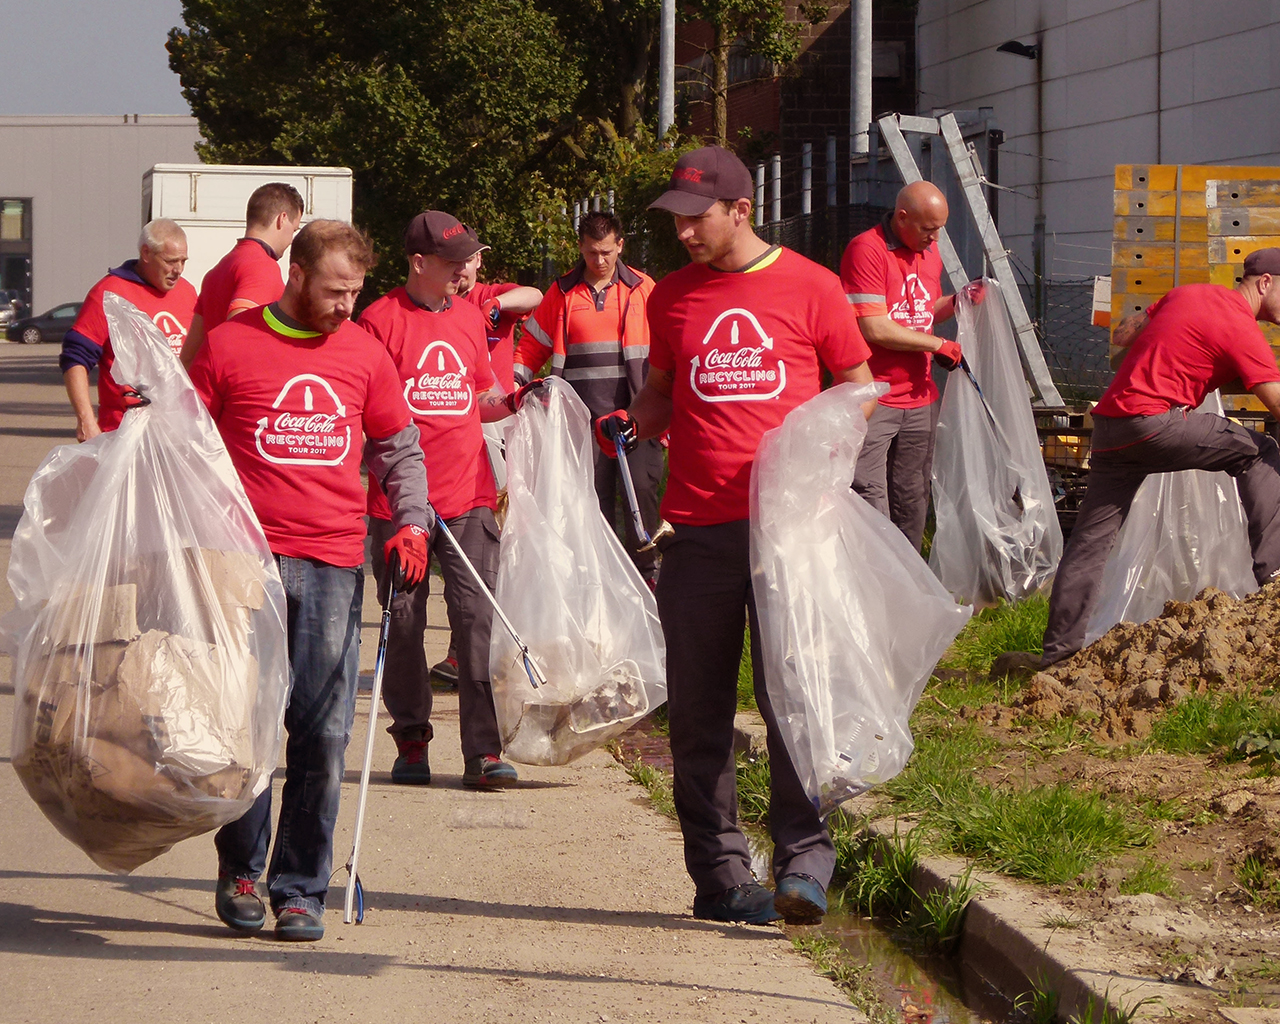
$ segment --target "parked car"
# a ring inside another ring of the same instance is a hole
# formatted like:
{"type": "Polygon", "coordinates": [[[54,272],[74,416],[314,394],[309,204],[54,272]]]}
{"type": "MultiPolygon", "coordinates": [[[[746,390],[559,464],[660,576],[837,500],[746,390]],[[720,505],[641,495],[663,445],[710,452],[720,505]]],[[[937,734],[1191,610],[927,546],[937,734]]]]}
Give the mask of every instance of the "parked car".
{"type": "Polygon", "coordinates": [[[5,326],[11,323],[17,316],[18,311],[22,305],[19,294],[16,290],[10,290],[0,289],[0,326],[5,326]]]}
{"type": "Polygon", "coordinates": [[[82,304],[78,302],[59,305],[38,316],[28,317],[16,321],[8,326],[5,336],[11,341],[17,341],[27,344],[35,344],[43,342],[61,342],[66,332],[74,323],[82,304]]]}

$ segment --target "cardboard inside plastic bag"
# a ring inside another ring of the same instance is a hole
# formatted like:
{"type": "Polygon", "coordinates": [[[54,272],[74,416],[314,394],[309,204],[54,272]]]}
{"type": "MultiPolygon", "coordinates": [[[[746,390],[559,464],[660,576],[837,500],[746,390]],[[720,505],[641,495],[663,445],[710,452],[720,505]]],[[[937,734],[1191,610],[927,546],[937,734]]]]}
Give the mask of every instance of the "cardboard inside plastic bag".
{"type": "Polygon", "coordinates": [[[861,405],[885,386],[842,384],[790,412],[781,427],[767,433],[759,446],[751,476],[751,552],[754,597],[760,622],[767,691],[805,791],[824,817],[841,802],[899,773],[914,748],[908,719],[937,661],[973,612],[956,603],[900,531],[851,489],[857,457],[867,433],[861,405]]]}
{"type": "Polygon", "coordinates": [[[507,758],[527,764],[565,764],[610,740],[666,700],[665,650],[654,598],[601,512],[594,488],[594,446],[588,410],[564,380],[549,378],[540,397],[526,400],[507,433],[507,517],[502,534],[497,599],[549,681],[534,690],[509,632],[495,619],[492,634],[490,667],[496,714],[507,758]]]}
{"type": "Polygon", "coordinates": [[[128,872],[180,841],[238,818],[270,779],[279,754],[288,681],[284,594],[275,563],[215,426],[169,347],[147,317],[115,295],[103,301],[116,357],[116,381],[138,386],[151,404],[127,413],[120,428],[80,445],[57,448],[36,471],[24,498],[24,515],[15,533],[8,577],[18,605],[2,622],[5,639],[13,653],[16,706],[12,762],[27,790],[58,829],[106,869],[128,872]]]}
{"type": "Polygon", "coordinates": [[[975,307],[962,293],[956,297],[957,339],[982,390],[991,416],[973,384],[961,369],[950,372],[943,392],[933,465],[933,498],[936,522],[929,563],[950,594],[979,608],[1021,599],[1048,586],[1062,554],[1063,542],[1012,328],[999,284],[987,279],[984,301],[975,307]]]}
{"type": "MultiPolygon", "coordinates": [[[[1205,587],[1213,586],[1238,598],[1257,591],[1247,526],[1234,479],[1225,473],[1190,470],[1149,476],[1139,488],[1104,569],[1100,595],[1087,627],[1086,643],[1091,643],[1120,621],[1140,623],[1160,615],[1167,600],[1192,601],[1205,587]]],[[[1223,416],[1221,398],[1214,391],[1196,411],[1223,416]]]]}

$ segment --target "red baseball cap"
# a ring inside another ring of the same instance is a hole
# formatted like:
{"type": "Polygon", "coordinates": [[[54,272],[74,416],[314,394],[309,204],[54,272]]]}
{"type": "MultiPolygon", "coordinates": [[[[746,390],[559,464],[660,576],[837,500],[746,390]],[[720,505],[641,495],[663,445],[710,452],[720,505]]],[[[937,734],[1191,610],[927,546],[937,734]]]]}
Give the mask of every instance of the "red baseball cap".
{"type": "Polygon", "coordinates": [[[441,211],[427,211],[415,217],[410,223],[404,235],[404,243],[406,254],[434,255],[451,262],[464,262],[477,253],[489,248],[481,243],[474,231],[449,214],[441,211]]]}
{"type": "Polygon", "coordinates": [[[659,209],[683,216],[698,216],[704,213],[718,200],[735,201],[742,198],[753,198],[754,186],[750,172],[740,159],[728,150],[718,146],[708,146],[688,152],[679,159],[672,173],[668,190],[650,205],[649,209],[659,209]]]}

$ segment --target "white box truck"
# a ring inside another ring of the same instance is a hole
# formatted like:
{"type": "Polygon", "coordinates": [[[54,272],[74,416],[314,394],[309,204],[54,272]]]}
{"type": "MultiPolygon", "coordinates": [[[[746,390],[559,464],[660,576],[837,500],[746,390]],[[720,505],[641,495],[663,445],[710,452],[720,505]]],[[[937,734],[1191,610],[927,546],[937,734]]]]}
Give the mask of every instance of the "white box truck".
{"type": "MultiPolygon", "coordinates": [[[[143,174],[142,185],[142,224],[159,217],[172,218],[184,228],[188,241],[188,262],[183,276],[199,291],[204,275],[244,236],[246,207],[250,194],[261,185],[281,181],[294,186],[304,199],[303,225],[314,219],[352,220],[352,172],[349,168],[284,166],[180,164],[157,164],[143,174]]],[[[282,275],[287,273],[287,260],[281,256],[282,275]]]]}

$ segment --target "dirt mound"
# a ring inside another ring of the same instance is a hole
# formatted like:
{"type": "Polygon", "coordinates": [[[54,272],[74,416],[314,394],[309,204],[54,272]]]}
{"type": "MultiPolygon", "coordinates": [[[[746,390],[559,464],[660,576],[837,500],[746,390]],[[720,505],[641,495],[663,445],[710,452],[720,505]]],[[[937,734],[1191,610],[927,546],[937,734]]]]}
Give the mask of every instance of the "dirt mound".
{"type": "Polygon", "coordinates": [[[1144,737],[1150,732],[1152,715],[1175,704],[1190,694],[1268,685],[1280,675],[1280,581],[1240,600],[1209,587],[1192,602],[1168,601],[1161,616],[1141,624],[1120,623],[1075,656],[1033,676],[1022,693],[1008,708],[989,704],[977,716],[989,724],[1008,726],[1014,717],[1028,716],[1048,721],[1071,715],[1094,724],[1096,739],[1118,741],[1144,737]]]}

